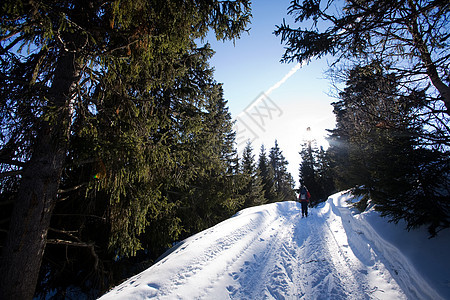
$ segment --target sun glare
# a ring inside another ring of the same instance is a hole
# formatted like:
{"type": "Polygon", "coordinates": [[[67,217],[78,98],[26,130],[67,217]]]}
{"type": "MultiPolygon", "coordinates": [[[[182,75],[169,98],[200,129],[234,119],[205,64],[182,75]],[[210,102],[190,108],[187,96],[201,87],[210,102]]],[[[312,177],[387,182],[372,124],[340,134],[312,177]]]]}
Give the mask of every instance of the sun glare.
{"type": "Polygon", "coordinates": [[[324,147],[322,148],[327,149],[329,147],[329,143],[327,141],[325,137],[326,133],[325,131],[321,131],[315,130],[311,127],[307,127],[304,131],[301,137],[302,144],[307,143],[311,143],[312,148],[324,147]]]}

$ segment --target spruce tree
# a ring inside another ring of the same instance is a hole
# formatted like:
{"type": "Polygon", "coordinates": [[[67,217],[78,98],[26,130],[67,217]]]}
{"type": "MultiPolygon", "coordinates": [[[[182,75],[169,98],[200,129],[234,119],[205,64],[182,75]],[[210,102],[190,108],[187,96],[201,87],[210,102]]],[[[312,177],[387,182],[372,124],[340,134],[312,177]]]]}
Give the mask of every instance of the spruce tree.
{"type": "Polygon", "coordinates": [[[243,204],[243,197],[238,194],[243,185],[242,176],[233,173],[233,158],[236,152],[232,142],[233,135],[231,117],[224,99],[221,85],[214,84],[208,95],[201,122],[202,126],[198,131],[188,136],[186,143],[193,147],[189,160],[185,165],[186,170],[195,171],[187,182],[180,187],[171,187],[176,192],[173,197],[180,200],[180,207],[178,214],[183,226],[184,236],[198,232],[216,224],[235,213],[243,204]]]}
{"type": "Polygon", "coordinates": [[[277,201],[295,201],[296,199],[294,188],[295,184],[293,180],[292,176],[287,170],[288,162],[283,155],[281,150],[278,145],[278,143],[275,139],[275,145],[271,149],[269,155],[269,162],[274,172],[274,184],[276,196],[277,201]]]}
{"type": "Polygon", "coordinates": [[[310,140],[303,143],[302,149],[299,153],[301,157],[301,161],[299,169],[299,177],[300,185],[305,185],[309,191],[311,195],[311,205],[315,205],[319,202],[321,195],[321,189],[318,182],[317,167],[316,155],[317,156],[316,150],[313,146],[314,141],[310,140]]]}
{"type": "Polygon", "coordinates": [[[303,62],[329,54],[334,55],[339,62],[346,59],[356,62],[363,60],[376,60],[390,66],[392,70],[398,70],[402,77],[402,85],[405,90],[413,91],[419,85],[425,88],[429,94],[428,100],[431,106],[439,109],[426,110],[428,116],[433,115],[441,121],[445,121],[450,113],[450,89],[448,77],[448,66],[450,61],[448,41],[450,37],[449,14],[448,1],[434,1],[430,0],[418,1],[387,1],[383,0],[363,1],[329,1],[325,4],[319,0],[297,0],[292,2],[288,12],[294,16],[298,27],[284,23],[279,26],[275,32],[286,45],[286,50],[282,61],[289,62],[295,60],[303,62]]]}
{"type": "Polygon", "coordinates": [[[56,206],[51,226],[59,231],[51,231],[49,237],[51,241],[64,240],[67,246],[70,241],[77,241],[81,251],[70,250],[70,263],[68,267],[63,251],[58,251],[64,244],[52,244],[48,249],[48,261],[59,261],[64,268],[45,263],[41,291],[42,295],[56,289],[63,295],[66,287],[75,287],[92,296],[127,276],[131,276],[146,267],[176,241],[211,226],[235,213],[243,204],[243,198],[238,193],[242,185],[242,178],[234,172],[234,136],[231,119],[221,86],[214,81],[212,71],[207,62],[213,52],[207,47],[201,47],[179,57],[185,69],[185,74],[176,79],[176,85],[169,84],[142,94],[142,101],[131,101],[121,106],[121,111],[110,109],[108,101],[115,101],[116,91],[106,95],[100,110],[91,116],[95,125],[92,130],[74,131],[70,160],[64,178],[65,186],[80,185],[79,189],[72,191],[69,187],[65,195],[66,199],[56,206]],[[84,228],[70,237],[65,233],[78,228],[84,228]]]}
{"type": "Polygon", "coordinates": [[[346,168],[347,184],[357,186],[356,192],[366,195],[364,201],[370,198],[376,204],[376,208],[396,222],[402,219],[406,220],[408,229],[426,224],[433,237],[440,229],[449,227],[448,205],[449,193],[441,188],[448,185],[448,156],[446,152],[431,148],[421,140],[424,130],[421,118],[415,118],[416,112],[424,104],[421,100],[420,93],[405,96],[398,88],[398,79],[377,62],[364,66],[356,66],[348,72],[347,86],[340,95],[342,100],[334,105],[338,113],[338,127],[331,135],[336,144],[328,150],[334,158],[345,158],[333,161],[340,170],[346,168]],[[408,97],[411,102],[406,105],[403,97],[408,97]],[[430,182],[429,178],[434,178],[435,182],[430,182]],[[341,148],[343,153],[339,153],[341,148]]]}
{"type": "Polygon", "coordinates": [[[268,160],[265,149],[264,145],[261,145],[260,152],[258,160],[258,170],[261,177],[263,188],[265,200],[270,203],[276,202],[275,183],[273,169],[268,160]]]}
{"type": "Polygon", "coordinates": [[[250,141],[248,141],[246,146],[243,151],[242,158],[241,168],[242,172],[245,177],[247,182],[244,188],[241,192],[245,199],[244,207],[249,207],[264,204],[266,201],[264,197],[264,192],[263,188],[261,175],[256,165],[253,152],[253,149],[250,141]]]}
{"type": "Polygon", "coordinates": [[[322,148],[321,146],[317,154],[317,173],[319,184],[321,188],[321,192],[320,197],[321,201],[326,201],[327,197],[337,192],[337,190],[335,187],[334,178],[335,174],[333,170],[334,165],[327,151],[322,148]]]}
{"type": "Polygon", "coordinates": [[[322,147],[317,149],[315,141],[305,141],[300,152],[299,153],[301,157],[301,162],[299,168],[299,179],[300,185],[305,185],[308,189],[311,195],[311,205],[317,205],[318,203],[326,200],[328,196],[335,192],[333,177],[333,173],[330,161],[327,154],[322,147]]]}

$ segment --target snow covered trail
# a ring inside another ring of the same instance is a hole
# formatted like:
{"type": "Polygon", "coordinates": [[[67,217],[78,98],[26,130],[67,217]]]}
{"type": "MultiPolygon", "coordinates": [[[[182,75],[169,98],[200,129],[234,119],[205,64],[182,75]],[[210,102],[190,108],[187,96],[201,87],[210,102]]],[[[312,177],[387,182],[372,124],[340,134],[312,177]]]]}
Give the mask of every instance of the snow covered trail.
{"type": "Polygon", "coordinates": [[[345,202],[350,196],[343,194],[336,194],[318,208],[312,209],[309,218],[300,218],[300,204],[293,202],[281,202],[245,209],[233,217],[180,243],[158,262],[147,270],[129,279],[105,295],[101,299],[228,299],[444,299],[419,274],[408,259],[396,248],[382,238],[366,219],[355,216],[345,202]]]}

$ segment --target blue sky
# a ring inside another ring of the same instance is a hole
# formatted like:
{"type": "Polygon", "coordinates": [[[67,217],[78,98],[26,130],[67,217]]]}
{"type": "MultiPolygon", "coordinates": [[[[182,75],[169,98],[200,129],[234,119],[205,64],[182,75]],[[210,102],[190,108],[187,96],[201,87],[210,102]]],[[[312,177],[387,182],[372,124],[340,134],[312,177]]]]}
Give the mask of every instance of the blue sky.
{"type": "Polygon", "coordinates": [[[299,151],[301,145],[307,134],[306,128],[310,126],[312,136],[322,145],[327,146],[326,141],[322,138],[327,134],[325,130],[334,128],[335,119],[330,103],[336,100],[328,95],[330,91],[330,82],[325,77],[324,73],[328,67],[326,59],[314,60],[299,67],[296,62],[287,64],[280,62],[284,49],[280,37],[276,37],[273,33],[277,25],[281,24],[284,17],[288,23],[292,23],[292,17],[286,14],[291,0],[257,0],[252,2],[252,22],[249,33],[244,33],[241,38],[235,41],[219,42],[211,35],[207,40],[216,52],[210,63],[215,69],[215,79],[223,84],[225,97],[228,101],[231,114],[236,121],[237,141],[239,151],[244,146],[246,140],[251,140],[256,158],[259,153],[261,144],[265,145],[267,151],[273,146],[275,138],[289,163],[289,171],[298,184],[298,169],[300,161],[299,151]]]}

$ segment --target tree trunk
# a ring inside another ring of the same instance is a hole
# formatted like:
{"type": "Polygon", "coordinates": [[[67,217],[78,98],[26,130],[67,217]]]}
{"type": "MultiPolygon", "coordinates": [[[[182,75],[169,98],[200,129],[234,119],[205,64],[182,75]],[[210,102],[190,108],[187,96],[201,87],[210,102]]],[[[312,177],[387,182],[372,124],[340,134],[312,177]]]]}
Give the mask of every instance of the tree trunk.
{"type": "Polygon", "coordinates": [[[431,55],[425,42],[424,41],[419,29],[419,26],[417,22],[417,18],[418,12],[415,5],[413,1],[409,0],[408,3],[412,12],[410,19],[408,28],[413,38],[414,45],[418,50],[420,54],[420,58],[425,66],[427,74],[431,81],[434,87],[437,89],[441,96],[446,108],[448,114],[450,114],[450,87],[443,82],[438,73],[436,66],[431,57],[431,55]]]}
{"type": "Polygon", "coordinates": [[[3,250],[0,271],[1,276],[0,285],[0,299],[32,299],[36,286],[43,255],[46,244],[47,234],[53,209],[56,202],[59,184],[68,145],[68,141],[71,123],[71,102],[80,75],[81,65],[77,64],[75,53],[61,53],[58,60],[53,81],[50,91],[48,107],[48,119],[42,121],[33,149],[32,157],[23,170],[20,188],[12,214],[6,244],[3,250]]]}

